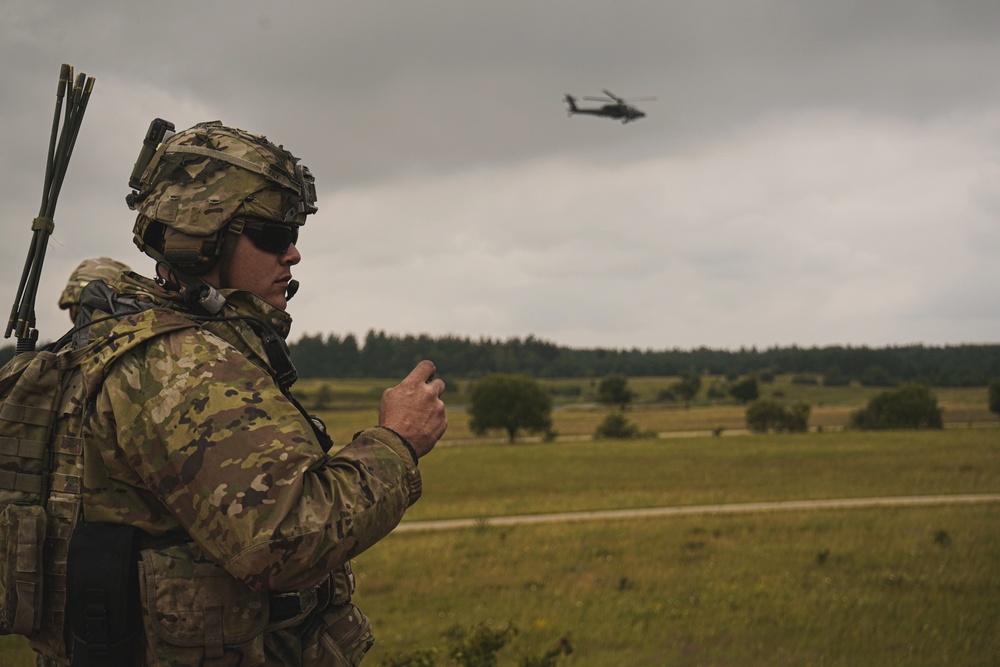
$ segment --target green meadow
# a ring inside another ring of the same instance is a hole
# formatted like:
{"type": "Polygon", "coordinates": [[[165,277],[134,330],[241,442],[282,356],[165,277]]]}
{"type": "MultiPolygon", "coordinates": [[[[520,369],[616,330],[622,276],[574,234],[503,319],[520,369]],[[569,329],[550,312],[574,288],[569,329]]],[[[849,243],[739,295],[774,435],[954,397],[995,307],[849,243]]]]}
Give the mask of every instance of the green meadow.
{"type": "MultiPolygon", "coordinates": [[[[396,533],[357,560],[360,605],[373,617],[381,640],[370,657],[377,665],[421,646],[445,650],[444,634],[454,626],[513,624],[520,631],[500,654],[500,664],[516,665],[567,638],[575,649],[559,665],[996,665],[1000,650],[1000,502],[976,504],[623,519],[499,527],[485,524],[466,530],[396,533]]],[[[446,447],[423,461],[425,497],[412,508],[405,521],[610,509],[794,500],[924,495],[1000,493],[1000,430],[982,428],[930,432],[829,433],[731,438],[692,437],[652,440],[446,447]]]]}
{"type": "MultiPolygon", "coordinates": [[[[743,407],[699,397],[691,408],[655,400],[670,379],[632,380],[639,395],[627,417],[661,437],[623,441],[586,439],[609,409],[593,404],[590,381],[563,381],[554,416],[559,437],[553,443],[529,439],[510,446],[497,437],[475,439],[459,406],[470,382],[453,381],[449,431],[441,445],[421,463],[425,495],[405,516],[409,530],[396,532],[356,559],[357,603],[371,617],[378,640],[365,665],[398,665],[415,651],[436,651],[436,665],[447,665],[448,633],[455,629],[515,627],[516,633],[498,655],[499,665],[517,665],[564,642],[574,649],[555,664],[570,666],[667,665],[1000,665],[1000,502],[672,516],[505,526],[488,525],[488,517],[564,512],[875,497],[1000,494],[1000,427],[986,408],[985,388],[938,390],[947,425],[943,431],[841,431],[851,410],[862,406],[875,390],[776,383],[762,386],[762,396],[812,403],[811,433],[751,436],[741,432],[743,407]],[[424,520],[484,518],[471,529],[414,531],[424,520]],[[722,425],[722,437],[703,436],[722,425]]],[[[336,397],[320,409],[339,443],[376,419],[380,382],[332,382],[336,397]]],[[[18,637],[0,638],[0,664],[17,667],[35,664],[18,637]]],[[[302,382],[307,405],[319,381],[302,382]]]]}
{"type": "MultiPolygon", "coordinates": [[[[659,397],[679,378],[673,377],[629,378],[629,386],[636,395],[627,413],[627,418],[645,432],[655,432],[663,436],[706,434],[719,430],[723,436],[741,433],[745,428],[745,407],[728,398],[709,398],[708,393],[713,384],[724,385],[725,378],[704,376],[699,394],[687,408],[681,402],[663,400],[659,397]]],[[[383,390],[399,381],[386,379],[328,380],[306,379],[295,385],[296,393],[307,407],[323,417],[336,443],[346,443],[359,428],[376,423],[379,399],[383,390]]],[[[803,376],[779,375],[773,381],[760,383],[760,396],[786,404],[804,402],[812,406],[809,423],[812,430],[840,430],[848,424],[851,413],[885,388],[853,386],[827,387],[817,383],[803,384],[803,376]]],[[[570,378],[538,380],[552,395],[554,400],[553,427],[559,441],[590,437],[611,409],[596,402],[598,379],[570,378]]],[[[991,427],[1000,425],[1000,419],[988,410],[986,387],[954,388],[933,388],[943,412],[947,428],[991,427]]],[[[443,442],[459,443],[485,440],[470,431],[464,407],[474,380],[444,378],[448,386],[443,398],[449,408],[449,427],[443,442]]],[[[485,439],[500,442],[504,435],[498,431],[487,435],[485,439]]]]}

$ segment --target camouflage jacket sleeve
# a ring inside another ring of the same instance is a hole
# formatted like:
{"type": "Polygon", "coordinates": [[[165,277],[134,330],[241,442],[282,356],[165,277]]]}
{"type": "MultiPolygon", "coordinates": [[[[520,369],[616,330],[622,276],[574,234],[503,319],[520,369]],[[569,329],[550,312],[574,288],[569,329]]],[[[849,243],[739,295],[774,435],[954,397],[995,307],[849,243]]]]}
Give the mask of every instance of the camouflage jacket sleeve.
{"type": "Polygon", "coordinates": [[[313,584],[332,569],[361,552],[389,533],[420,494],[420,476],[413,458],[398,437],[377,426],[363,431],[349,444],[331,457],[322,451],[305,417],[283,396],[271,377],[224,341],[203,331],[187,330],[158,338],[142,349],[128,353],[111,368],[99,395],[96,413],[97,430],[116,439],[114,454],[101,454],[107,460],[125,462],[130,484],[145,486],[206,553],[256,590],[294,590],[313,584]]]}

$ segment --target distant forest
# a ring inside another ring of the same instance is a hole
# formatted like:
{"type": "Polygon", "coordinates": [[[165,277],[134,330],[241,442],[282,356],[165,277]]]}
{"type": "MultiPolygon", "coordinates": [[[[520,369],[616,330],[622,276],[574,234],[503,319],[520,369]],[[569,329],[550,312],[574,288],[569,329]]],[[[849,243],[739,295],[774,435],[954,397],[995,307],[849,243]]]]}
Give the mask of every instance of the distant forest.
{"type": "Polygon", "coordinates": [[[731,350],[700,348],[690,350],[580,349],[564,347],[529,336],[504,340],[403,335],[399,336],[369,330],[362,343],[352,335],[305,336],[290,345],[292,357],[301,378],[398,377],[407,373],[422,358],[434,361],[443,377],[472,378],[494,373],[522,374],[534,377],[602,377],[613,373],[629,376],[673,376],[688,372],[729,376],[788,373],[816,374],[838,383],[856,381],[871,385],[889,385],[912,380],[936,386],[985,386],[991,378],[1000,378],[1000,344],[938,346],[913,345],[876,348],[854,346],[746,348],[731,350]]]}
{"type": "MultiPolygon", "coordinates": [[[[493,373],[521,374],[541,378],[570,377],[601,377],[612,374],[631,376],[674,376],[688,372],[736,377],[751,374],[816,374],[831,383],[859,382],[863,384],[887,386],[912,380],[935,386],[985,386],[992,378],[1000,378],[1000,344],[937,346],[912,345],[877,348],[861,346],[742,348],[738,350],[699,348],[689,350],[592,349],[567,348],[531,336],[504,340],[450,336],[438,337],[388,334],[371,330],[360,343],[354,335],[306,335],[289,345],[300,378],[396,378],[407,374],[420,359],[433,359],[443,377],[474,378],[493,373]]],[[[0,347],[0,364],[13,357],[14,345],[0,347]]]]}

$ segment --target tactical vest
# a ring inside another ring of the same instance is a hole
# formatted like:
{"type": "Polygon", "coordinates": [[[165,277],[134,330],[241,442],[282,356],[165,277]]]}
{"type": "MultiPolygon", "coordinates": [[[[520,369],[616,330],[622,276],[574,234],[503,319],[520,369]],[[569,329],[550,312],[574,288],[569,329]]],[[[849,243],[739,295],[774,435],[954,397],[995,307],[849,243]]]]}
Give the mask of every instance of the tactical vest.
{"type": "Polygon", "coordinates": [[[58,661],[66,661],[67,566],[70,542],[82,514],[83,424],[103,381],[106,369],[125,353],[155,337],[199,325],[178,313],[145,311],[122,318],[108,336],[78,348],[61,341],[37,351],[19,353],[0,370],[0,634],[24,634],[37,652],[58,661]]]}

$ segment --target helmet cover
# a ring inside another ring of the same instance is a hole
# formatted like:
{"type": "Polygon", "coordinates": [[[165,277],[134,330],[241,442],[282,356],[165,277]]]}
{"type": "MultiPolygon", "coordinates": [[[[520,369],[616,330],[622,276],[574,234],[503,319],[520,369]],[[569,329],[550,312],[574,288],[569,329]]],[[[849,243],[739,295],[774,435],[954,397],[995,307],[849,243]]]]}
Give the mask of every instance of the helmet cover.
{"type": "Polygon", "coordinates": [[[135,226],[136,246],[160,260],[175,242],[185,247],[181,256],[191,257],[193,247],[201,268],[214,262],[220,247],[219,234],[235,216],[244,215],[295,225],[303,225],[307,216],[317,210],[313,175],[290,152],[259,135],[213,121],[200,124],[172,136],[161,144],[142,178],[143,190],[133,198],[134,207],[139,213],[135,226]],[[162,223],[162,236],[168,247],[147,249],[145,236],[151,222],[162,223]]]}
{"type": "Polygon", "coordinates": [[[79,304],[81,293],[84,287],[92,281],[100,279],[106,281],[119,280],[123,272],[132,270],[129,266],[113,259],[104,257],[84,259],[70,275],[67,284],[60,297],[58,304],[61,309],[68,309],[79,304]]]}

